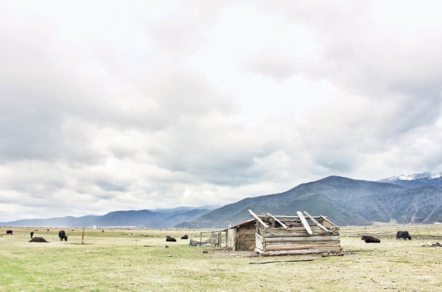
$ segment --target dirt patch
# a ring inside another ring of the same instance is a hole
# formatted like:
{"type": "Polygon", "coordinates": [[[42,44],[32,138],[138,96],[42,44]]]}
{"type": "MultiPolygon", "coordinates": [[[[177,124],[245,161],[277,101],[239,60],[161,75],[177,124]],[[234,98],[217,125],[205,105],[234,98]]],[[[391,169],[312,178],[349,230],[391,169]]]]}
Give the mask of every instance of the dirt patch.
{"type": "Polygon", "coordinates": [[[42,237],[36,237],[32,238],[29,242],[49,242],[46,240],[42,237]]]}

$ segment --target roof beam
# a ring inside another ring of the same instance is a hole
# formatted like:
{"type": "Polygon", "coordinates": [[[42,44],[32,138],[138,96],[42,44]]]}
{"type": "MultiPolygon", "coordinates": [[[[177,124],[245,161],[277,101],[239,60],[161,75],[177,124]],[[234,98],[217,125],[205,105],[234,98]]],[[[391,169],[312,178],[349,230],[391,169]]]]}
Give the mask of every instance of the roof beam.
{"type": "Polygon", "coordinates": [[[259,222],[266,228],[270,227],[260,219],[253,211],[249,209],[250,210],[248,210],[251,216],[253,217],[259,222]]]}
{"type": "Polygon", "coordinates": [[[302,223],[304,227],[309,235],[313,235],[313,233],[310,227],[303,214],[299,211],[297,211],[297,214],[301,220],[302,223]]]}
{"type": "Polygon", "coordinates": [[[267,213],[267,217],[268,216],[272,218],[281,225],[284,229],[288,229],[288,227],[278,219],[271,214],[269,213],[267,213]]]}
{"type": "Polygon", "coordinates": [[[331,232],[327,229],[316,220],[306,211],[303,212],[309,217],[309,219],[322,229],[326,232],[331,232]]]}
{"type": "Polygon", "coordinates": [[[320,217],[329,223],[336,227],[338,227],[338,226],[329,220],[324,216],[321,215],[320,217]]]}

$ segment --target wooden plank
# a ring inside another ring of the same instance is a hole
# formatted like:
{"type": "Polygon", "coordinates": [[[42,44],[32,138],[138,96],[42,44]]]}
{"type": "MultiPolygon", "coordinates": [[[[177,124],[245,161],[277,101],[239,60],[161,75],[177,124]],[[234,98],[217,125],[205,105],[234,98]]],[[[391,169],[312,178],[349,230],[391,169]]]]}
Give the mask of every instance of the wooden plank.
{"type": "Polygon", "coordinates": [[[319,236],[299,237],[283,237],[269,238],[265,238],[264,242],[287,242],[312,241],[322,241],[335,240],[339,240],[339,236],[333,235],[329,236],[319,236]]]}
{"type": "Polygon", "coordinates": [[[256,238],[256,247],[262,249],[263,249],[263,237],[257,233],[255,234],[256,238]]]}
{"type": "Polygon", "coordinates": [[[301,246],[308,245],[315,245],[334,244],[340,244],[340,241],[338,240],[332,240],[328,241],[313,241],[295,242],[267,242],[267,246],[284,245],[297,245],[301,246]]]}
{"type": "Polygon", "coordinates": [[[321,218],[331,224],[336,227],[338,227],[338,226],[329,220],[324,216],[320,216],[321,218]]]}
{"type": "MultiPolygon", "coordinates": [[[[265,232],[266,237],[298,237],[312,236],[307,233],[307,232],[304,227],[300,227],[300,228],[293,229],[295,228],[283,229],[266,229],[265,232]]],[[[317,236],[324,235],[337,235],[340,233],[336,232],[325,232],[320,228],[317,226],[312,226],[311,229],[313,233],[313,235],[317,236]]]]}
{"type": "Polygon", "coordinates": [[[249,264],[264,264],[273,263],[290,262],[300,262],[311,261],[315,260],[315,258],[311,258],[309,259],[299,259],[291,260],[275,261],[270,261],[254,262],[249,262],[249,264]]]}
{"type": "Polygon", "coordinates": [[[326,235],[330,235],[333,233],[327,233],[322,230],[318,231],[312,231],[313,233],[314,234],[310,235],[304,230],[303,232],[298,232],[300,231],[289,233],[291,234],[277,233],[266,233],[266,237],[270,238],[275,237],[304,237],[317,236],[326,235]]]}
{"type": "Polygon", "coordinates": [[[301,220],[302,223],[308,234],[313,235],[313,233],[308,223],[303,215],[300,211],[297,211],[297,214],[301,220]]]}
{"type": "MultiPolygon", "coordinates": [[[[299,219],[299,216],[293,216],[277,215],[272,215],[280,219],[282,218],[293,219],[299,219]]],[[[260,218],[264,218],[268,216],[266,215],[259,215],[260,218]]],[[[314,216],[315,219],[319,219],[322,217],[320,216],[314,216]]]]}
{"type": "Polygon", "coordinates": [[[288,250],[297,250],[314,249],[333,248],[340,248],[340,245],[338,244],[324,244],[322,245],[281,245],[267,246],[266,251],[288,250]]]}
{"type": "Polygon", "coordinates": [[[313,222],[322,229],[327,232],[331,232],[322,225],[315,219],[306,211],[303,212],[309,217],[312,222],[313,222]]]}
{"type": "MultiPolygon", "coordinates": [[[[289,233],[293,231],[306,231],[304,227],[302,225],[298,227],[292,227],[287,229],[275,228],[271,228],[265,229],[265,232],[268,233],[273,233],[271,232],[280,233],[289,233]]],[[[311,230],[315,230],[322,231],[320,230],[322,229],[315,225],[310,226],[311,230]]]]}
{"type": "Polygon", "coordinates": [[[281,225],[284,229],[288,229],[288,227],[278,219],[271,214],[269,213],[267,213],[267,217],[268,216],[272,218],[281,225]]]}
{"type": "Polygon", "coordinates": [[[298,250],[278,251],[265,251],[261,252],[258,250],[254,250],[260,253],[260,255],[265,256],[269,256],[290,255],[300,255],[311,254],[332,253],[339,253],[341,250],[341,248],[329,248],[325,249],[318,249],[298,250]]]}
{"type": "Polygon", "coordinates": [[[248,210],[252,217],[253,217],[259,222],[266,228],[270,227],[260,219],[253,211],[249,209],[250,210],[248,210]]]}

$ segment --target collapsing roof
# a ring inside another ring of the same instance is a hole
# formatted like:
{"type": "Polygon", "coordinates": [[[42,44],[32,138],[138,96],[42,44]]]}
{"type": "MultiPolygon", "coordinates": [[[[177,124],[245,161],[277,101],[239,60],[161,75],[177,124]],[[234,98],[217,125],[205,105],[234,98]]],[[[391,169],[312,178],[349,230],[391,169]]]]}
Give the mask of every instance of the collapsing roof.
{"type": "Polygon", "coordinates": [[[256,215],[252,210],[248,210],[253,219],[244,222],[231,227],[229,227],[237,233],[233,237],[232,248],[235,250],[253,249],[258,253],[262,255],[287,255],[304,254],[325,253],[333,255],[342,255],[342,249],[340,246],[339,227],[333,223],[324,216],[312,216],[305,210],[303,215],[299,210],[296,216],[274,215],[267,213],[260,215],[256,215]]]}

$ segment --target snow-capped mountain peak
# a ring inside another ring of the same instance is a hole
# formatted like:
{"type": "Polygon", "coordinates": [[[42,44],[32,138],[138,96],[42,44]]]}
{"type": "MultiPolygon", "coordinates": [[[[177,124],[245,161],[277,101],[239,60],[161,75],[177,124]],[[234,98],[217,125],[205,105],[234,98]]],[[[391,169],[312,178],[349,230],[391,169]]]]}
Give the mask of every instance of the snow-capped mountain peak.
{"type": "MultiPolygon", "coordinates": [[[[421,173],[406,175],[400,175],[391,177],[385,180],[391,181],[404,180],[408,180],[408,181],[420,179],[427,178],[432,178],[432,174],[429,172],[425,172],[421,173]]],[[[438,175],[434,177],[440,177],[440,175],[438,175]]]]}

